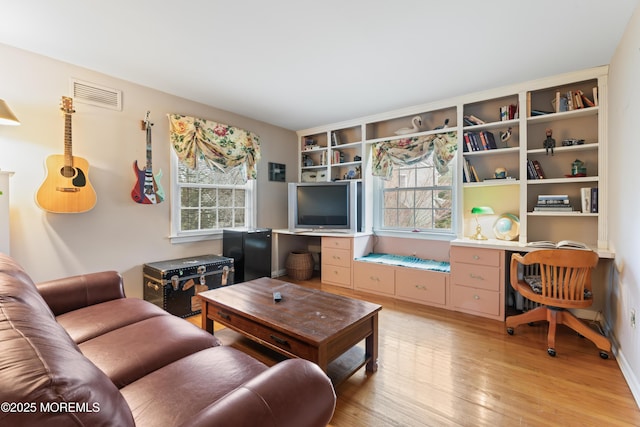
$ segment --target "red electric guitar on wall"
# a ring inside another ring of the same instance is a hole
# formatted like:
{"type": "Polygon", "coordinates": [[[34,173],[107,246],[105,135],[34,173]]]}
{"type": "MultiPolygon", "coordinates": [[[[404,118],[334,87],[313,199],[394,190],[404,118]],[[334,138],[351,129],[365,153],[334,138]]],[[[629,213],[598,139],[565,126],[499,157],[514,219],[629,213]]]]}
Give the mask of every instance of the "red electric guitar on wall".
{"type": "Polygon", "coordinates": [[[146,167],[143,169],[139,169],[137,159],[132,166],[137,177],[137,181],[131,193],[133,200],[138,203],[145,204],[156,204],[162,202],[165,197],[164,191],[159,183],[163,173],[160,170],[154,177],[152,169],[152,150],[151,127],[154,123],[150,123],[149,118],[150,112],[148,111],[145,118],[142,122],[142,130],[146,130],[146,167]]]}
{"type": "Polygon", "coordinates": [[[83,158],[72,155],[72,125],[71,116],[74,112],[72,104],[72,98],[63,96],[61,109],[65,117],[64,138],[64,155],[50,155],[46,161],[47,176],[36,194],[36,202],[43,209],[49,212],[60,213],[78,213],[87,211],[95,207],[97,196],[88,178],[89,163],[83,158]]]}

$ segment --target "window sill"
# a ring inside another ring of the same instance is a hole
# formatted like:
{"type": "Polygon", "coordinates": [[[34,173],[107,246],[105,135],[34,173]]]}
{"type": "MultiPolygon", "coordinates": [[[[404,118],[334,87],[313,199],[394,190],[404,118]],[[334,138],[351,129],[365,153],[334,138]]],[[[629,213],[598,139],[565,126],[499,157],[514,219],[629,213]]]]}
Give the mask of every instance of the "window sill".
{"type": "Polygon", "coordinates": [[[373,231],[376,236],[382,236],[404,238],[419,239],[430,240],[451,241],[457,238],[456,234],[452,232],[442,232],[442,233],[423,231],[405,231],[382,229],[374,229],[373,231]]]}
{"type": "Polygon", "coordinates": [[[171,244],[177,244],[197,242],[201,241],[214,240],[218,240],[222,239],[222,230],[218,231],[212,232],[205,234],[193,234],[173,235],[169,236],[171,244]]]}

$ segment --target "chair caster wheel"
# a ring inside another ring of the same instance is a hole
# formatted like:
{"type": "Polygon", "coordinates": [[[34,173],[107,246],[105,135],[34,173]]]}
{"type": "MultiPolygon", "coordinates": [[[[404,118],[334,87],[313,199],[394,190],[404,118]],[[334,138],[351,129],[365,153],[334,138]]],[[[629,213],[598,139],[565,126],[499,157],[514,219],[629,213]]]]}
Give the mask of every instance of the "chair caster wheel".
{"type": "Polygon", "coordinates": [[[556,356],[556,352],[554,348],[548,348],[547,353],[548,351],[548,353],[551,357],[555,357],[556,356]]]}
{"type": "Polygon", "coordinates": [[[512,328],[507,328],[506,330],[509,335],[513,335],[514,333],[514,329],[512,328]]]}
{"type": "Polygon", "coordinates": [[[599,354],[601,358],[606,360],[609,357],[608,353],[604,351],[599,351],[601,352],[599,354]]]}

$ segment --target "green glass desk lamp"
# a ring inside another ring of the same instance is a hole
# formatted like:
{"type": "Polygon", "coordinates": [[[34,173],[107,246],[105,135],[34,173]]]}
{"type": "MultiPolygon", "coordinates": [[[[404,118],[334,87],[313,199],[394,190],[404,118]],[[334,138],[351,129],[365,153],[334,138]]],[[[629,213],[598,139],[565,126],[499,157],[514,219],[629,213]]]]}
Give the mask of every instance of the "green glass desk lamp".
{"type": "Polygon", "coordinates": [[[493,208],[486,206],[481,206],[477,207],[472,207],[471,214],[475,215],[476,221],[476,233],[469,238],[476,240],[487,240],[487,237],[483,235],[481,231],[481,227],[478,220],[478,215],[494,214],[493,208]]]}

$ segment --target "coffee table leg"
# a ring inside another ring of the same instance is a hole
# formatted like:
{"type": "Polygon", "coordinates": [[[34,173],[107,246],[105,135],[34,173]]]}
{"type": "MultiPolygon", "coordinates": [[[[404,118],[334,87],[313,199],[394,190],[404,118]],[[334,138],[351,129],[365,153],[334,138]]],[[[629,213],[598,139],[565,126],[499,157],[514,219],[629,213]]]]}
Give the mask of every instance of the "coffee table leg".
{"type": "Polygon", "coordinates": [[[378,368],[378,315],[377,313],[371,318],[372,326],[372,333],[367,337],[365,341],[366,353],[372,356],[366,366],[366,370],[370,372],[376,372],[378,368]]]}
{"type": "Polygon", "coordinates": [[[201,328],[207,331],[208,332],[213,334],[214,328],[214,324],[213,320],[207,317],[208,308],[208,304],[207,303],[203,301],[202,307],[201,318],[201,328]]]}

